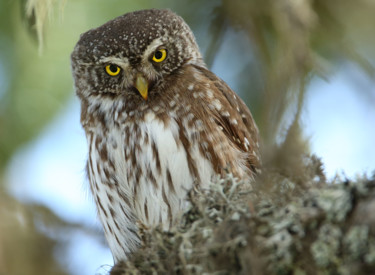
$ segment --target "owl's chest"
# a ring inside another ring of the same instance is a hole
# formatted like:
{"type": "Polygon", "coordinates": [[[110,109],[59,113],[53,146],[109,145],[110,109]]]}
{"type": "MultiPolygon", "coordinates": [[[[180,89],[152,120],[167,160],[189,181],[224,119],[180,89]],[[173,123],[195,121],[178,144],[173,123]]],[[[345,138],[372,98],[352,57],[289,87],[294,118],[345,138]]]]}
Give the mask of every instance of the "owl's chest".
{"type": "MultiPolygon", "coordinates": [[[[186,205],[186,194],[194,185],[203,182],[208,183],[214,174],[211,163],[200,154],[198,140],[188,140],[187,129],[172,119],[166,123],[150,115],[143,121],[139,123],[128,123],[119,128],[113,128],[112,130],[100,131],[89,136],[90,149],[88,166],[91,186],[94,196],[103,198],[99,210],[109,208],[125,209],[145,225],[153,225],[161,223],[167,227],[172,223],[173,219],[186,205]],[[185,139],[180,135],[186,132],[185,139]],[[113,198],[107,198],[110,193],[113,198]]],[[[122,219],[127,219],[125,214],[122,219]]]]}

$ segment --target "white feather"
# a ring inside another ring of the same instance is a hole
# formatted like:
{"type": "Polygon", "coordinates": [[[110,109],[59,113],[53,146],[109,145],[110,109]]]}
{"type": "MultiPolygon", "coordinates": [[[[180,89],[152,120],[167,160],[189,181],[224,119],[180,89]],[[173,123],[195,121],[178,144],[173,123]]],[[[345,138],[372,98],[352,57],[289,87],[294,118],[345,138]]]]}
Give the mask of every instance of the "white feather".
{"type": "MultiPolygon", "coordinates": [[[[90,176],[98,185],[98,190],[93,189],[94,197],[98,197],[107,214],[98,206],[99,216],[104,226],[108,242],[116,261],[124,260],[124,254],[135,250],[139,241],[137,236],[130,234],[128,228],[136,230],[134,222],[127,217],[132,215],[144,225],[150,227],[158,225],[161,220],[164,229],[169,229],[170,223],[167,212],[171,211],[173,218],[177,217],[188,204],[187,199],[187,193],[193,186],[195,179],[190,172],[185,148],[175,141],[179,139],[179,128],[175,120],[171,119],[166,128],[162,121],[157,118],[153,112],[149,111],[145,116],[145,120],[137,124],[141,134],[137,136],[132,124],[125,124],[123,130],[113,127],[102,140],[101,146],[107,146],[109,157],[113,161],[119,187],[115,192],[108,186],[108,182],[104,182],[105,178],[104,168],[111,169],[108,164],[100,159],[99,153],[95,145],[96,139],[101,133],[94,133],[90,154],[92,165],[89,170],[90,176]],[[129,179],[134,169],[131,157],[126,161],[125,152],[130,153],[138,142],[142,143],[141,148],[136,156],[136,161],[142,172],[138,182],[129,179]],[[159,154],[161,175],[159,174],[155,160],[153,156],[152,141],[155,145],[159,154]],[[147,169],[150,169],[156,180],[157,188],[148,180],[147,169]],[[169,170],[175,192],[170,191],[167,178],[167,170],[169,170]],[[125,126],[130,128],[129,144],[125,146],[125,126]],[[119,194],[120,191],[131,202],[129,206],[119,194]],[[163,189],[168,198],[169,206],[163,199],[163,189]],[[116,214],[116,220],[109,214],[111,207],[116,214]],[[146,215],[144,205],[147,199],[147,205],[148,215],[146,215]],[[111,202],[108,197],[108,192],[114,198],[111,202]],[[112,149],[111,144],[117,144],[117,149],[112,149]],[[134,185],[136,186],[138,192],[134,195],[134,185]],[[148,136],[148,144],[145,143],[145,136],[148,136]],[[114,233],[110,233],[108,224],[114,233]],[[118,243],[122,243],[125,248],[121,247],[118,243]],[[121,230],[117,230],[116,222],[121,230]],[[124,209],[127,215],[123,214],[124,209]],[[133,206],[133,198],[135,203],[133,206]]],[[[215,173],[210,162],[201,156],[197,143],[190,149],[190,154],[197,168],[201,182],[209,183],[215,173]]]]}

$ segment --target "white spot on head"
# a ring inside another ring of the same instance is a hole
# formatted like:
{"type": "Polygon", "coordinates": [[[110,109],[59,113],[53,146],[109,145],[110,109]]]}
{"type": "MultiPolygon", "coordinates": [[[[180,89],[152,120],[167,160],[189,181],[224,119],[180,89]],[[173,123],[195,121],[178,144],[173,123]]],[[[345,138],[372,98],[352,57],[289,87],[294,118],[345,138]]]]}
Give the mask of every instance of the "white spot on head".
{"type": "Polygon", "coordinates": [[[190,91],[192,91],[194,88],[194,84],[189,84],[188,89],[190,91]]]}
{"type": "Polygon", "coordinates": [[[169,102],[170,107],[174,107],[176,105],[176,101],[172,100],[169,102]]]}

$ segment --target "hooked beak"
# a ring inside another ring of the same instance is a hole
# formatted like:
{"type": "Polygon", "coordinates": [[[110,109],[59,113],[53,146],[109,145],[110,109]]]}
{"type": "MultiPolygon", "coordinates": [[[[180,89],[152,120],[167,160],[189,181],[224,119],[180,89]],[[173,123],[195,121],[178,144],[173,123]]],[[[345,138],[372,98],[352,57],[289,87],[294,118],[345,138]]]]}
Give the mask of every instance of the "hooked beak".
{"type": "Polygon", "coordinates": [[[135,87],[143,98],[145,99],[143,100],[147,100],[148,96],[148,82],[144,77],[142,74],[138,73],[136,76],[135,85],[135,87]]]}

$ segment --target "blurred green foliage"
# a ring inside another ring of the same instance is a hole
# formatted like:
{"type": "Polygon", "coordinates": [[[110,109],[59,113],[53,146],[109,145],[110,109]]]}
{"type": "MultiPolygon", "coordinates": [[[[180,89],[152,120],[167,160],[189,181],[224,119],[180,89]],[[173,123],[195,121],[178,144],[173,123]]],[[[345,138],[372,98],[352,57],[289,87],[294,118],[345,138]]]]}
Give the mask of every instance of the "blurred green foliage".
{"type": "MultiPolygon", "coordinates": [[[[92,0],[88,1],[54,0],[37,0],[9,1],[1,0],[0,5],[0,187],[5,185],[4,174],[5,166],[15,151],[38,135],[43,127],[62,109],[67,100],[74,95],[70,69],[70,54],[80,34],[126,12],[147,8],[170,8],[185,18],[195,33],[209,66],[213,64],[223,42],[231,32],[239,33],[236,43],[240,44],[251,53],[253,58],[246,64],[241,64],[244,69],[238,76],[238,91],[250,106],[261,130],[265,163],[272,163],[282,167],[296,167],[300,160],[299,155],[307,150],[307,144],[300,131],[299,116],[306,90],[310,80],[317,76],[327,78],[344,62],[354,62],[366,73],[374,77],[375,43],[374,29],[375,23],[375,2],[368,0],[277,0],[224,0],[220,1],[208,0],[175,1],[171,0],[142,0],[138,1],[122,0],[92,0]],[[285,120],[285,113],[294,112],[294,120],[285,120]],[[283,142],[276,142],[281,135],[283,142]]],[[[26,258],[40,250],[40,243],[46,244],[43,248],[50,262],[55,243],[35,229],[33,223],[24,223],[8,214],[17,212],[12,205],[23,210],[27,218],[32,220],[36,212],[24,211],[24,206],[10,198],[5,192],[0,192],[0,203],[4,206],[0,210],[0,217],[7,220],[0,225],[0,273],[10,270],[9,257],[24,255],[20,262],[30,264],[28,274],[40,274],[26,258]],[[30,248],[29,253],[20,253],[22,247],[16,240],[30,248]],[[4,234],[13,234],[4,242],[4,234]],[[10,209],[6,214],[3,209],[10,209]],[[25,229],[27,234],[20,234],[25,229]],[[14,239],[14,245],[9,241],[14,239]]],[[[53,213],[49,213],[47,221],[52,219],[53,213]]],[[[229,53],[241,56],[241,52],[229,53]]]]}
{"type": "MultiPolygon", "coordinates": [[[[242,89],[238,91],[250,105],[261,129],[265,144],[272,147],[281,128],[285,111],[293,106],[301,106],[301,101],[309,79],[316,75],[327,77],[345,60],[356,62],[364,71],[373,75],[374,71],[369,60],[374,59],[373,45],[375,40],[372,34],[374,3],[366,0],[352,1],[326,1],[320,0],[244,1],[240,0],[228,1],[145,1],[95,1],[32,0],[28,1],[2,1],[0,10],[1,20],[0,34],[2,79],[0,114],[0,165],[3,167],[16,148],[38,134],[40,130],[64,104],[67,98],[73,95],[69,56],[80,34],[90,28],[95,27],[117,16],[129,11],[146,8],[170,8],[183,16],[195,32],[199,43],[205,54],[208,65],[212,65],[217,52],[228,32],[241,32],[238,43],[244,44],[254,57],[238,78],[239,85],[242,89]],[[43,50],[38,54],[38,47],[43,50]]],[[[238,55],[242,53],[230,53],[238,55]]]]}

